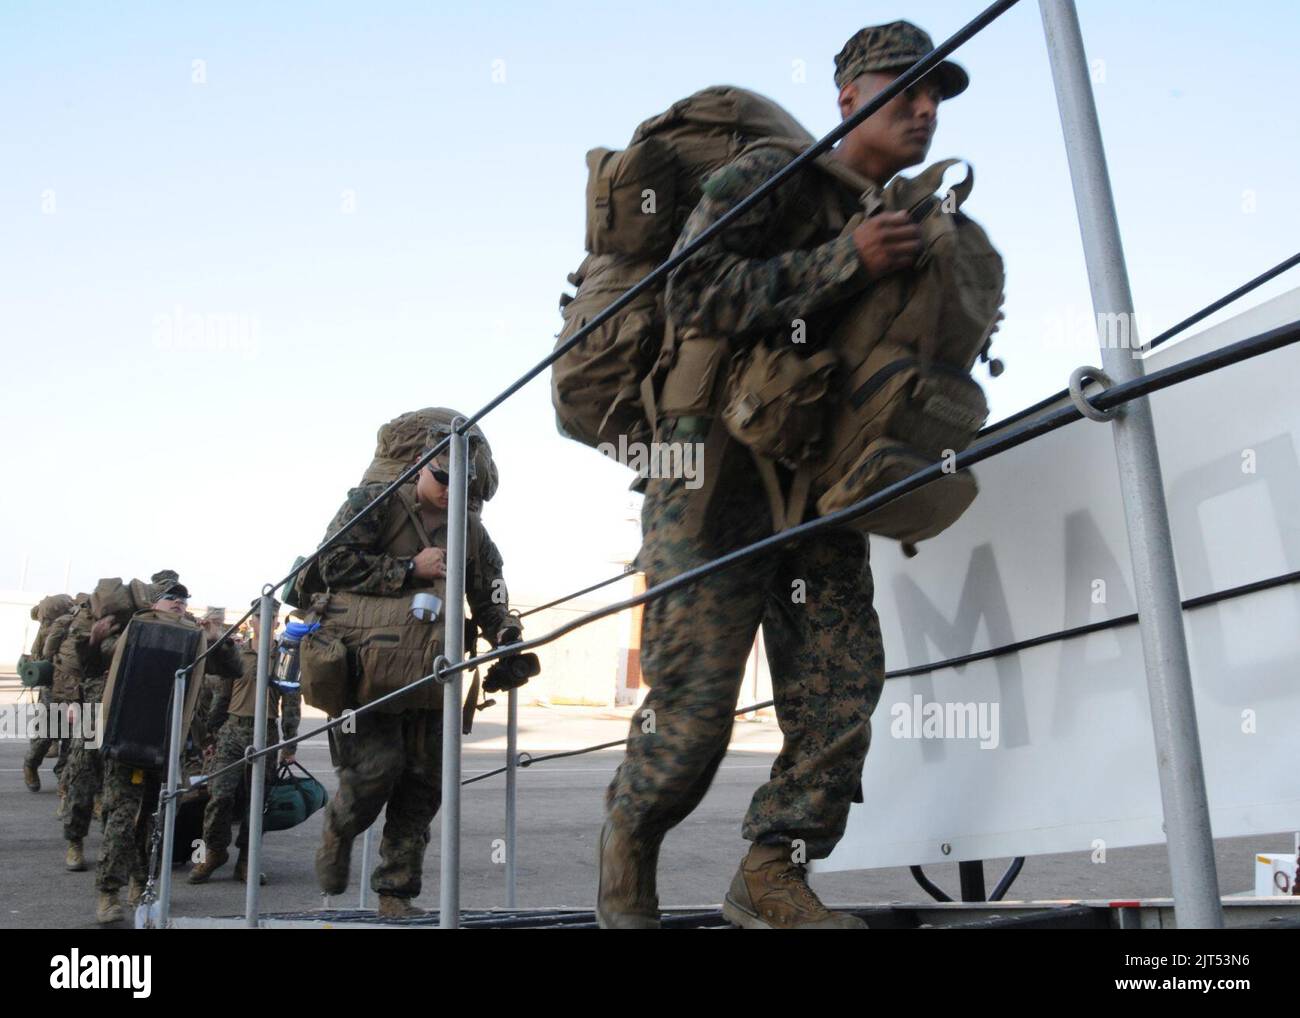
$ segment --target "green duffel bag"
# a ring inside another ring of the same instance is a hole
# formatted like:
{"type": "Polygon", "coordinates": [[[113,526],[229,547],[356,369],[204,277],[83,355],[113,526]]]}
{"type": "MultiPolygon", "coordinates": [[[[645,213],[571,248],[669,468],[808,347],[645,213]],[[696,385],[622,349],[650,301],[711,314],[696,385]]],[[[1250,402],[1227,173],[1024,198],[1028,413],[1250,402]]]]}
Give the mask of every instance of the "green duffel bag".
{"type": "Polygon", "coordinates": [[[20,677],[22,686],[26,688],[52,687],[53,679],[53,663],[47,660],[36,660],[27,655],[22,655],[17,662],[17,671],[20,677]]]}
{"type": "Polygon", "coordinates": [[[264,831],[287,830],[300,824],[326,804],[327,794],[323,785],[304,767],[296,762],[281,764],[273,782],[266,791],[263,827],[264,831]],[[293,767],[302,772],[300,776],[293,774],[293,767]]]}

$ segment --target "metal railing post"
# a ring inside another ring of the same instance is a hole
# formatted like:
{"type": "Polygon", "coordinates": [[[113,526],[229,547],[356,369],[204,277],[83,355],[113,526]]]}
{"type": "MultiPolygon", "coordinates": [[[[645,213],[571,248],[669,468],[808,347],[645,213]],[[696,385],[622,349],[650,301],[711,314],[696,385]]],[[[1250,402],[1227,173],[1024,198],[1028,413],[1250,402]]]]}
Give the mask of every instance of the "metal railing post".
{"type": "Polygon", "coordinates": [[[177,804],[176,793],[180,779],[180,768],[183,712],[187,679],[186,669],[180,669],[175,673],[168,743],[168,771],[165,789],[166,801],[163,818],[163,833],[161,853],[159,860],[158,923],[159,928],[167,928],[170,917],[172,874],[172,862],[174,851],[177,804]]]}
{"type": "Polygon", "coordinates": [[[373,850],[375,834],[375,826],[373,822],[366,830],[363,836],[361,860],[361,876],[359,890],[359,901],[358,905],[361,910],[366,910],[370,908],[369,896],[370,892],[370,879],[373,868],[373,850]]]}
{"type": "Polygon", "coordinates": [[[506,908],[517,908],[516,857],[517,795],[518,688],[513,688],[508,691],[507,758],[506,783],[506,908]]]}
{"type": "MultiPolygon", "coordinates": [[[[262,840],[266,761],[267,756],[258,756],[252,766],[249,797],[245,909],[246,927],[257,928],[259,915],[261,840],[262,840]]],[[[266,748],[266,730],[268,710],[267,695],[276,603],[268,588],[262,595],[259,612],[254,728],[254,750],[259,752],[266,748]]]]}
{"type": "MultiPolygon", "coordinates": [[[[1150,400],[1146,396],[1131,401],[1111,420],[1130,544],[1177,923],[1180,928],[1221,928],[1223,922],[1207,796],[1174,557],[1150,400]]],[[[1039,0],[1062,124],[1105,371],[1116,385],[1144,375],[1139,358],[1132,299],[1101,134],[1074,0],[1039,0]],[[1103,321],[1127,325],[1126,346],[1106,342],[1099,327],[1103,321]]]]}
{"type": "MultiPolygon", "coordinates": [[[[459,928],[459,886],[462,672],[455,671],[444,686],[443,704],[442,802],[439,924],[441,928],[459,928]]],[[[468,437],[454,430],[464,426],[466,420],[458,417],[452,423],[453,433],[450,440],[448,535],[446,562],[444,653],[449,662],[457,665],[464,657],[465,560],[468,493],[468,437]]]]}

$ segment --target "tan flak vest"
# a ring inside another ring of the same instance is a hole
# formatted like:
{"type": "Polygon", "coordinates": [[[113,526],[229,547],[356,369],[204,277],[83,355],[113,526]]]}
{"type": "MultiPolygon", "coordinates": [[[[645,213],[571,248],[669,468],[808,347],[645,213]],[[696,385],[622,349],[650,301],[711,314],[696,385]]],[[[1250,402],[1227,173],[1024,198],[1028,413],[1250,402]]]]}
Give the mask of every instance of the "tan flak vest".
{"type": "MultiPolygon", "coordinates": [[[[333,716],[350,707],[366,704],[431,673],[435,658],[443,652],[446,611],[446,582],[442,577],[405,586],[398,595],[385,597],[347,592],[328,592],[314,596],[307,619],[321,622],[321,629],[303,639],[301,657],[304,699],[333,716]],[[412,597],[420,592],[434,593],[443,603],[437,621],[417,620],[410,612],[412,597]]],[[[411,485],[405,485],[394,495],[392,516],[380,550],[397,558],[411,558],[427,547],[446,547],[448,529],[445,512],[436,513],[432,528],[425,524],[411,485]]],[[[414,709],[442,709],[442,686],[428,682],[420,689],[375,709],[389,714],[414,709]]],[[[483,532],[476,514],[470,513],[467,528],[467,563],[475,563],[481,553],[483,532]]],[[[477,675],[471,686],[469,704],[477,699],[477,675]]]]}

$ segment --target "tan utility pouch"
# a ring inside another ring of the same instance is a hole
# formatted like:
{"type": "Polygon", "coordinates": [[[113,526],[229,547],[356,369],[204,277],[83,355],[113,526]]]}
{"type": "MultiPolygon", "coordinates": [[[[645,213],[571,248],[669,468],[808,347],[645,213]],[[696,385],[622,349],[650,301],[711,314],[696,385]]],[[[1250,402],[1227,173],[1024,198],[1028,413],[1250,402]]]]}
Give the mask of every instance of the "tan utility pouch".
{"type": "MultiPolygon", "coordinates": [[[[860,530],[910,544],[936,536],[957,520],[975,499],[978,489],[974,476],[966,468],[943,476],[849,523],[860,530]]],[[[869,444],[846,475],[817,501],[818,513],[825,515],[847,507],[939,461],[892,439],[883,438],[869,444]]]]}
{"type": "MultiPolygon", "coordinates": [[[[621,436],[626,436],[626,443],[649,441],[651,426],[642,403],[642,365],[654,360],[663,339],[662,291],[648,289],[559,358],[552,367],[552,398],[560,433],[594,447],[606,442],[617,447],[621,436]]],[[[655,267],[652,263],[642,263],[615,256],[589,256],[569,279],[580,289],[562,308],[564,324],[556,342],[561,346],[655,267]]]]}
{"type": "Polygon", "coordinates": [[[660,138],[647,137],[623,150],[594,149],[587,152],[588,180],[586,195],[586,249],[597,255],[613,254],[644,257],[646,252],[670,247],[674,241],[677,163],[672,146],[660,138]]]}
{"type": "MultiPolygon", "coordinates": [[[[407,597],[381,597],[351,593],[327,593],[314,597],[310,611],[321,624],[314,637],[312,655],[305,655],[301,668],[308,669],[306,657],[319,653],[320,677],[325,685],[322,694],[336,704],[339,684],[338,645],[342,645],[348,706],[369,704],[432,673],[434,658],[441,653],[441,626],[412,617],[407,597]],[[355,663],[356,685],[350,681],[355,663]]],[[[440,709],[442,701],[441,687],[431,682],[376,709],[384,713],[398,713],[413,709],[440,709]]],[[[310,680],[303,676],[304,689],[310,680]]]]}
{"type": "Polygon", "coordinates": [[[839,359],[828,349],[806,356],[789,345],[773,350],[760,343],[734,359],[726,385],[722,417],[729,433],[755,453],[780,462],[792,468],[814,455],[822,435],[825,419],[824,398],[834,383],[839,359]]]}
{"type": "Polygon", "coordinates": [[[303,636],[299,651],[300,677],[303,699],[310,705],[324,711],[330,717],[337,717],[354,704],[352,693],[347,650],[340,638],[328,636],[317,630],[303,636]]]}

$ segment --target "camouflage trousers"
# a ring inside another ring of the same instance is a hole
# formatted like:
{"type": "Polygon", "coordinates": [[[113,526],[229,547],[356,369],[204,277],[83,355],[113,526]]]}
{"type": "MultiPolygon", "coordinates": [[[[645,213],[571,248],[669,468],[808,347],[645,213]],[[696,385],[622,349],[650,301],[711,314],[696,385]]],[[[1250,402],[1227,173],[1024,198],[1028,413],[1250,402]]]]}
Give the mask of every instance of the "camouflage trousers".
{"type": "MultiPolygon", "coordinates": [[[[99,748],[82,738],[72,738],[67,765],[61,779],[65,788],[64,817],[64,837],[66,841],[83,840],[89,831],[96,796],[101,794],[105,771],[99,748]]],[[[106,675],[82,680],[82,700],[85,705],[102,701],[106,675]]]]}
{"type": "Polygon", "coordinates": [[[325,836],[348,842],[367,829],[387,806],[378,863],[371,878],[371,888],[378,893],[409,899],[421,893],[424,854],[430,838],[430,825],[441,802],[441,711],[411,710],[399,714],[365,713],[354,718],[355,732],[331,731],[331,743],[340,787],[325,810],[325,836]]]}
{"type": "MultiPolygon", "coordinates": [[[[24,765],[38,770],[51,747],[57,740],[58,746],[58,755],[53,770],[55,776],[60,778],[66,766],[71,739],[31,738],[29,748],[24,760],[24,765]]],[[[43,687],[37,700],[40,704],[47,707],[51,704],[51,691],[49,687],[43,687]]]]}
{"type": "Polygon", "coordinates": [[[147,874],[148,841],[153,825],[153,817],[162,783],[160,772],[135,768],[125,764],[110,762],[105,765],[103,788],[104,837],[96,870],[96,886],[99,891],[109,892],[119,890],[133,876],[143,884],[147,874]]]}
{"type": "MultiPolygon", "coordinates": [[[[209,784],[209,798],[204,812],[203,837],[205,851],[226,851],[230,845],[234,820],[238,812],[240,819],[240,828],[236,845],[242,852],[248,841],[247,819],[248,809],[247,768],[241,768],[216,777],[209,784]]],[[[244,758],[245,749],[253,745],[255,721],[253,717],[230,715],[217,734],[215,752],[209,767],[214,772],[244,758]]],[[[275,720],[268,717],[266,744],[271,745],[275,740],[275,720]]],[[[268,779],[273,776],[274,761],[268,758],[268,779]]]]}
{"type": "MultiPolygon", "coordinates": [[[[296,737],[299,731],[301,720],[301,692],[288,693],[281,691],[278,686],[272,685],[271,692],[274,704],[278,699],[278,710],[280,718],[281,739],[286,740],[296,737]]],[[[297,747],[293,747],[292,752],[296,752],[297,747]]]]}
{"type": "MultiPolygon", "coordinates": [[[[768,781],[755,792],[741,830],[745,840],[766,844],[802,842],[808,859],[825,858],[843,835],[851,802],[860,795],[860,775],[871,737],[870,718],[883,689],[884,657],[864,536],[851,531],[826,531],[718,572],[645,605],[640,664],[650,690],[641,709],[633,716],[626,755],[606,794],[611,821],[643,839],[655,840],[690,814],[706,792],[727,749],[745,667],[758,627],[762,626],[783,744],[768,781]]],[[[720,472],[708,520],[698,537],[691,534],[685,518],[689,493],[682,478],[650,479],[642,511],[643,543],[637,560],[651,586],[772,533],[767,498],[747,451],[729,442],[722,463],[703,466],[720,472]]]]}

